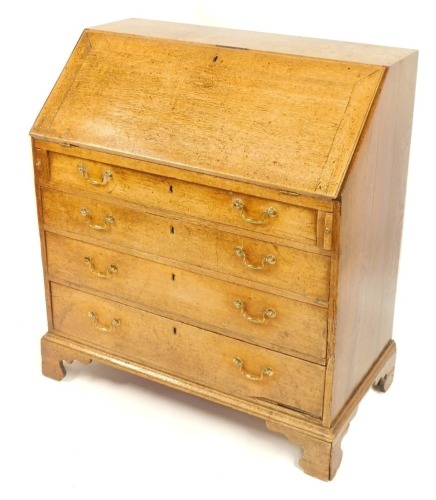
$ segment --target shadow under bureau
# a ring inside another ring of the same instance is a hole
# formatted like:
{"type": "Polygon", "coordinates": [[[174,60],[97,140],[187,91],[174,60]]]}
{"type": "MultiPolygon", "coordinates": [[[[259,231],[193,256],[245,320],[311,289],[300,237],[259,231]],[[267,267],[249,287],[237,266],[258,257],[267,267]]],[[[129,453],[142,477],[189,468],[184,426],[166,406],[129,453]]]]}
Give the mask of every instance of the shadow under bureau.
{"type": "Polygon", "coordinates": [[[304,449],[299,465],[309,474],[327,480],[333,477],[341,459],[340,441],[363,395],[373,384],[385,391],[392,381],[396,346],[391,338],[412,117],[417,55],[415,51],[139,20],[129,20],[85,30],[31,130],[46,293],[49,330],[42,340],[43,374],[59,380],[65,375],[64,361],[98,361],[260,417],[271,430],[282,433],[304,449]]]}

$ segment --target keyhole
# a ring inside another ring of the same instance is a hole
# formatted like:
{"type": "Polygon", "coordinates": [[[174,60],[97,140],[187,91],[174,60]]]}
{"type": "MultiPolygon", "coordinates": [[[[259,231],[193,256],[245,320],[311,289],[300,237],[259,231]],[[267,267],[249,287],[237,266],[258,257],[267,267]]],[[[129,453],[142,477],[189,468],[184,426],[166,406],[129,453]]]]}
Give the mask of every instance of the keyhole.
{"type": "Polygon", "coordinates": [[[172,280],[175,281],[176,277],[176,276],[173,272],[172,276],[172,280]]]}
{"type": "Polygon", "coordinates": [[[168,188],[169,192],[169,193],[173,193],[173,186],[171,185],[170,184],[168,188]]]}
{"type": "Polygon", "coordinates": [[[173,327],[173,334],[176,335],[177,335],[177,328],[175,327],[173,327]]]}
{"type": "Polygon", "coordinates": [[[212,62],[215,62],[213,63],[217,62],[218,58],[218,55],[215,55],[212,60],[212,62]]]}
{"type": "Polygon", "coordinates": [[[170,233],[173,234],[175,233],[175,229],[174,226],[170,226],[170,233]]]}

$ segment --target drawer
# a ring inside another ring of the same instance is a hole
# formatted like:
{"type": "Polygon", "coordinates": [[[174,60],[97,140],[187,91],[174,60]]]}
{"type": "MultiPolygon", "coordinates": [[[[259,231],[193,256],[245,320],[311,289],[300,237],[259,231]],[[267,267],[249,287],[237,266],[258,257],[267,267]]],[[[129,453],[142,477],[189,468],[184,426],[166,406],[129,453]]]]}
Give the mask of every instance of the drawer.
{"type": "Polygon", "coordinates": [[[183,214],[264,234],[288,240],[293,240],[309,245],[317,245],[317,210],[231,192],[210,187],[144,173],[71,156],[50,152],[50,180],[57,185],[82,190],[89,195],[104,194],[113,198],[131,201],[155,209],[183,214]]]}
{"type": "Polygon", "coordinates": [[[169,315],[221,333],[272,349],[294,354],[322,363],[325,359],[326,349],[327,309],[245,287],[126,254],[106,249],[51,233],[46,233],[48,272],[50,279],[66,282],[78,287],[85,287],[96,292],[110,295],[164,315],[169,315]],[[266,312],[273,310],[275,314],[266,312]]]}
{"type": "Polygon", "coordinates": [[[169,219],[145,212],[140,212],[119,206],[59,192],[60,191],[43,191],[44,223],[60,230],[87,235],[105,242],[187,263],[222,274],[227,274],[258,283],[283,289],[294,294],[296,299],[317,303],[327,303],[329,295],[330,257],[252,239],[190,223],[179,219],[169,219]],[[82,215],[85,208],[87,216],[82,215]]]}
{"type": "Polygon", "coordinates": [[[124,357],[145,365],[248,400],[266,401],[303,411],[317,417],[321,417],[323,397],[325,370],[321,366],[255,346],[152,314],[67,287],[53,283],[51,287],[54,330],[62,334],[87,344],[96,346],[120,358],[124,357]]]}

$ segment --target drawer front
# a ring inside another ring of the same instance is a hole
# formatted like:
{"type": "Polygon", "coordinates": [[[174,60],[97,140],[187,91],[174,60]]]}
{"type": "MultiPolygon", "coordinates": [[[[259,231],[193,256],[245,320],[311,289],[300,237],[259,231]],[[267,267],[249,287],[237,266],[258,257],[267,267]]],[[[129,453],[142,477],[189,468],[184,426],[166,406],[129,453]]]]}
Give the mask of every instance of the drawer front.
{"type": "Polygon", "coordinates": [[[300,410],[317,417],[321,417],[325,371],[323,367],[203,330],[60,285],[52,283],[51,288],[54,329],[64,335],[101,348],[119,357],[123,357],[192,381],[247,399],[264,400],[300,410]]]}
{"type": "Polygon", "coordinates": [[[53,280],[58,280],[106,294],[137,304],[162,314],[169,314],[204,327],[272,349],[307,357],[321,363],[325,360],[326,348],[327,309],[256,290],[162,264],[106,249],[51,233],[46,233],[46,242],[49,278],[53,280]]]}
{"type": "Polygon", "coordinates": [[[138,212],[114,205],[66,194],[56,191],[43,191],[44,220],[47,225],[66,231],[90,236],[111,243],[180,261],[217,272],[227,274],[270,286],[281,288],[295,294],[295,298],[316,303],[328,302],[329,292],[330,257],[254,240],[190,223],[177,219],[169,219],[144,212],[138,212]],[[87,216],[83,216],[83,209],[87,211],[87,216]]]}
{"type": "Polygon", "coordinates": [[[309,245],[317,245],[317,210],[235,193],[214,188],[144,173],[70,156],[50,152],[50,177],[52,182],[58,185],[83,190],[88,195],[105,194],[114,198],[135,202],[155,209],[173,212],[241,228],[288,240],[293,240],[309,245]]]}

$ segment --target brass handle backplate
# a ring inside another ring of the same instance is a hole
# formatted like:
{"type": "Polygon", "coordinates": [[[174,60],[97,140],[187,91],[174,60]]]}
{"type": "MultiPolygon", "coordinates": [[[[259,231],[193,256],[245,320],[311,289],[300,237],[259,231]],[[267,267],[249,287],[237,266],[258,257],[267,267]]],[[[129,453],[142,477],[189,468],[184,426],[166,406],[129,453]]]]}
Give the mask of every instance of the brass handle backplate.
{"type": "Polygon", "coordinates": [[[268,367],[262,367],[259,375],[257,375],[247,372],[244,367],[244,361],[239,357],[233,357],[233,364],[240,369],[241,374],[246,378],[253,381],[258,381],[262,380],[265,376],[270,377],[274,375],[274,370],[268,367]]]}
{"type": "Polygon", "coordinates": [[[88,312],[88,317],[93,320],[93,325],[99,330],[103,332],[110,332],[114,330],[116,328],[120,326],[121,321],[118,319],[112,319],[112,320],[109,327],[102,325],[98,322],[98,318],[96,313],[94,311],[90,310],[88,312]]]}
{"type": "Polygon", "coordinates": [[[267,319],[271,319],[275,318],[277,314],[274,308],[267,308],[265,309],[261,318],[257,318],[250,315],[245,311],[245,306],[244,302],[240,299],[236,299],[233,304],[235,308],[241,310],[241,314],[244,319],[250,322],[258,324],[264,324],[267,319]]]}
{"type": "Polygon", "coordinates": [[[261,214],[261,219],[256,219],[249,217],[245,214],[245,207],[244,202],[240,199],[234,199],[232,203],[233,207],[239,212],[243,220],[247,222],[252,224],[259,225],[266,224],[269,220],[269,218],[277,217],[277,211],[273,206],[266,208],[261,214]]]}
{"type": "Polygon", "coordinates": [[[93,274],[100,278],[106,279],[107,278],[111,278],[114,273],[115,275],[118,271],[118,267],[112,264],[106,268],[106,271],[102,272],[101,271],[97,271],[94,266],[93,259],[90,257],[86,257],[85,256],[84,261],[90,270],[93,274]]]}
{"type": "Polygon", "coordinates": [[[103,186],[109,183],[113,179],[113,175],[111,171],[109,170],[104,171],[102,175],[101,180],[91,179],[89,175],[88,171],[85,165],[81,163],[79,163],[77,167],[77,169],[79,173],[85,181],[94,186],[103,186]]]}
{"type": "Polygon", "coordinates": [[[234,254],[238,257],[242,258],[245,266],[250,269],[255,270],[263,270],[266,264],[272,265],[276,263],[276,256],[269,254],[263,257],[260,265],[251,264],[248,260],[247,256],[242,246],[238,246],[234,248],[234,254]]]}
{"type": "Polygon", "coordinates": [[[106,215],[104,218],[104,225],[95,224],[92,222],[90,214],[88,209],[87,208],[83,208],[80,210],[80,214],[88,221],[88,225],[92,228],[100,231],[109,229],[111,224],[112,226],[115,222],[115,218],[111,215],[106,215]]]}

